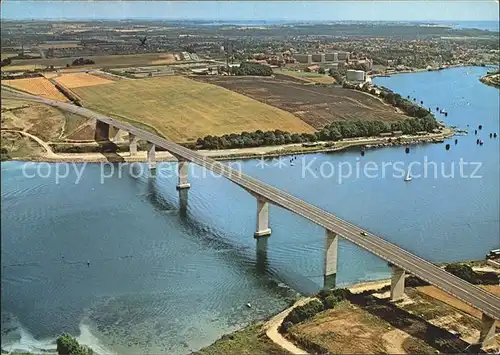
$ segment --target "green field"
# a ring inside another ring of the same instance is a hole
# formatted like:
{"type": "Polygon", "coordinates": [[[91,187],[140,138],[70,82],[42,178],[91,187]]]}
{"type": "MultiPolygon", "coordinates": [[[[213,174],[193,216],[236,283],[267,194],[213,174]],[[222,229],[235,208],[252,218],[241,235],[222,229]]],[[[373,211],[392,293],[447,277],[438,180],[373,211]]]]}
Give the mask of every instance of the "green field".
{"type": "Polygon", "coordinates": [[[326,74],[321,74],[313,72],[309,72],[288,70],[282,70],[276,69],[272,71],[277,74],[281,74],[301,79],[308,82],[326,84],[334,84],[336,79],[326,74]]]}
{"type": "Polygon", "coordinates": [[[140,79],[126,79],[108,84],[74,88],[73,91],[83,99],[84,106],[98,111],[119,117],[131,122],[137,122],[154,128],[165,137],[178,142],[194,141],[198,138],[208,135],[219,135],[259,130],[265,131],[278,129],[295,133],[314,132],[313,128],[292,114],[223,88],[213,85],[192,80],[184,77],[172,76],[167,77],[140,79]]]}
{"type": "Polygon", "coordinates": [[[255,324],[229,335],[224,336],[211,345],[193,354],[196,355],[284,355],[289,354],[288,352],[272,342],[266,335],[260,324],[255,324]]]}
{"type": "MultiPolygon", "coordinates": [[[[84,66],[87,68],[130,66],[137,66],[155,65],[175,63],[172,53],[146,53],[144,54],[118,55],[88,56],[84,57],[93,60],[96,64],[84,66]]],[[[35,68],[43,68],[51,65],[55,67],[66,67],[67,64],[70,64],[79,57],[70,57],[66,58],[48,58],[44,59],[40,58],[30,59],[14,59],[11,65],[1,69],[4,70],[13,71],[16,70],[29,70],[35,68]]],[[[81,68],[81,66],[71,68],[81,68]]]]}

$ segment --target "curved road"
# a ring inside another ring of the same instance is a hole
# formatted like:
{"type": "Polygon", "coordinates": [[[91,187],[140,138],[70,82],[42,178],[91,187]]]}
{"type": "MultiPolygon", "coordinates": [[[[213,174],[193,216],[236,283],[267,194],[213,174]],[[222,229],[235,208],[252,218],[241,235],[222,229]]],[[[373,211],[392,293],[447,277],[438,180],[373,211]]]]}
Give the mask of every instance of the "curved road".
{"type": "Polygon", "coordinates": [[[424,280],[495,319],[500,321],[500,298],[449,273],[437,266],[389,242],[366,231],[366,235],[361,235],[363,229],[339,218],[330,213],[274,187],[264,183],[259,180],[246,175],[223,164],[189,149],[123,122],[118,121],[101,114],[70,104],[17,92],[10,90],[16,94],[14,98],[40,102],[86,117],[98,120],[131,133],[142,139],[146,140],[169,151],[174,155],[208,169],[230,180],[253,194],[260,195],[273,204],[282,207],[311,221],[333,232],[364,249],[418,277],[424,280]]]}

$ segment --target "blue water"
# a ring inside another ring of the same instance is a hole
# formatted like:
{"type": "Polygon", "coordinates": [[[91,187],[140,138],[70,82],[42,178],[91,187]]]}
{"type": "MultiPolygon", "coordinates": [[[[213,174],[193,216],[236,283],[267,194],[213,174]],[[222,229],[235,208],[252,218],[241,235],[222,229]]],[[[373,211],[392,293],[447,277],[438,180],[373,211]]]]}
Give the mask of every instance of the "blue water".
{"type": "MultiPolygon", "coordinates": [[[[267,253],[253,238],[256,205],[253,197],[237,186],[194,166],[190,172],[191,187],[185,207],[180,202],[173,177],[148,178],[137,165],[131,172],[127,168],[100,183],[102,166],[97,164],[77,165],[78,169],[84,168],[81,180],[76,185],[77,175],[74,171],[56,184],[55,169],[63,165],[2,162],[1,228],[2,245],[2,347],[28,349],[54,347],[53,339],[63,331],[69,331],[99,351],[124,354],[151,353],[183,354],[209,344],[223,334],[270,315],[285,307],[296,291],[305,294],[316,291],[322,284],[324,230],[287,211],[270,206],[270,222],[273,233],[267,242],[267,253]],[[37,170],[48,178],[30,178],[37,170]]],[[[448,117],[436,114],[448,123],[469,130],[469,135],[446,140],[452,147],[446,152],[444,144],[413,145],[408,155],[402,147],[369,150],[363,158],[357,150],[334,154],[313,154],[296,158],[292,167],[289,156],[279,165],[277,160],[235,162],[246,172],[367,229],[433,262],[483,258],[490,249],[500,247],[499,232],[499,138],[489,139],[489,132],[499,132],[499,90],[479,83],[478,77],[486,73],[486,68],[456,68],[443,71],[396,75],[389,78],[376,78],[375,82],[422,101],[426,107],[447,109],[448,117]],[[424,163],[426,158],[437,164],[437,171],[430,165],[426,178],[418,178],[425,168],[414,164],[411,169],[413,180],[405,183],[402,177],[411,162],[424,163]],[[479,133],[485,144],[478,147],[473,130],[480,124],[484,127],[479,133]],[[353,167],[353,175],[341,179],[338,170],[345,172],[347,162],[353,167]],[[372,166],[368,174],[374,174],[373,163],[379,167],[378,177],[367,176],[362,169],[372,166]],[[462,174],[481,178],[460,177],[460,158],[471,165],[464,166],[462,174]],[[396,162],[402,165],[402,174],[390,168],[396,162]],[[442,176],[450,174],[454,162],[454,178],[442,176]],[[386,164],[386,175],[382,176],[382,163],[386,164]]],[[[388,277],[389,272],[385,262],[347,242],[340,241],[338,283],[343,284],[388,277]]]]}
{"type": "Polygon", "coordinates": [[[495,21],[438,21],[434,23],[449,25],[456,29],[474,29],[485,30],[495,32],[499,32],[499,20],[495,21]]]}
{"type": "MultiPolygon", "coordinates": [[[[228,25],[241,26],[245,26],[249,27],[256,26],[283,25],[287,24],[302,23],[314,24],[331,23],[358,24],[369,23],[376,23],[382,25],[393,24],[396,22],[384,21],[299,21],[267,20],[260,20],[251,21],[245,20],[247,21],[209,21],[201,24],[208,26],[224,26],[228,25]]],[[[497,32],[499,31],[499,21],[431,21],[429,23],[449,26],[454,29],[476,29],[497,32]]],[[[402,21],[397,23],[417,24],[423,22],[419,21],[402,21]]]]}

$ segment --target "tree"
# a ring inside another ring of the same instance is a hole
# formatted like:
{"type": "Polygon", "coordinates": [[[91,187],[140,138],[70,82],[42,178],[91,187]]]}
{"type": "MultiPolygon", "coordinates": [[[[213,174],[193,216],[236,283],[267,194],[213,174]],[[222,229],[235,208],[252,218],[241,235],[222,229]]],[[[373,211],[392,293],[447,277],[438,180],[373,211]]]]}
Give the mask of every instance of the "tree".
{"type": "Polygon", "coordinates": [[[2,60],[1,61],[1,67],[6,66],[11,64],[12,62],[11,58],[6,58],[2,60]]]}
{"type": "Polygon", "coordinates": [[[63,333],[57,340],[57,351],[59,355],[93,355],[93,351],[89,348],[85,346],[80,345],[74,337],[67,333],[63,333]]]}
{"type": "Polygon", "coordinates": [[[91,59],[77,58],[72,62],[72,66],[86,65],[90,64],[94,64],[96,63],[92,60],[91,59]]]}
{"type": "Polygon", "coordinates": [[[295,308],[285,317],[284,322],[290,322],[294,324],[300,323],[302,321],[312,317],[318,313],[324,310],[324,304],[318,300],[313,300],[303,306],[299,306],[295,308]]]}
{"type": "Polygon", "coordinates": [[[272,69],[268,66],[262,65],[256,63],[242,62],[239,67],[235,67],[231,68],[231,73],[238,76],[248,75],[261,76],[271,76],[273,72],[272,73],[272,69]]]}
{"type": "Polygon", "coordinates": [[[319,74],[325,74],[326,73],[325,69],[321,67],[318,71],[319,74]]]}
{"type": "Polygon", "coordinates": [[[330,69],[329,70],[329,75],[333,77],[337,83],[341,83],[343,79],[343,78],[340,72],[332,68],[330,69]]]}
{"type": "Polygon", "coordinates": [[[476,274],[472,268],[468,265],[456,263],[453,263],[446,266],[445,269],[448,272],[464,280],[474,284],[477,280],[476,279],[476,274]]]}

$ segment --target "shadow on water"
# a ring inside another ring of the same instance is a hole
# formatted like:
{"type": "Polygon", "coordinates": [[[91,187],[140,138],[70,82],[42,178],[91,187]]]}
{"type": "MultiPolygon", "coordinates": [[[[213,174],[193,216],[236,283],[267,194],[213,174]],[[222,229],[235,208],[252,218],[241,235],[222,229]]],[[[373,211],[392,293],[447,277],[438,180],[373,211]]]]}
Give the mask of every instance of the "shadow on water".
{"type": "Polygon", "coordinates": [[[286,284],[299,292],[309,294],[317,291],[318,286],[309,279],[301,275],[296,274],[290,275],[281,270],[273,270],[270,266],[268,255],[268,237],[256,239],[255,255],[254,259],[247,251],[249,247],[238,247],[228,239],[225,233],[201,222],[193,215],[190,212],[188,200],[189,190],[187,189],[179,190],[179,200],[177,204],[170,201],[163,195],[155,178],[149,178],[147,182],[147,200],[159,211],[170,211],[174,210],[178,211],[180,226],[187,232],[186,235],[194,241],[212,250],[216,251],[222,260],[233,266],[238,266],[250,276],[257,279],[267,287],[275,291],[283,292],[284,288],[278,286],[279,281],[286,280],[286,284]],[[248,268],[247,265],[254,265],[254,268],[248,268]]]}

